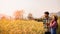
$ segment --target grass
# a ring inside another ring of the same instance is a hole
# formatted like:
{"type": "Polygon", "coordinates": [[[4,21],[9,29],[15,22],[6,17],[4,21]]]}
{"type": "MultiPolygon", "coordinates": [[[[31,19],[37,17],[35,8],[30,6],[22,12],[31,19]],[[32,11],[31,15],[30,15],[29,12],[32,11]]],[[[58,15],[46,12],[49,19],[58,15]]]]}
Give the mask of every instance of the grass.
{"type": "Polygon", "coordinates": [[[3,19],[5,20],[0,20],[0,34],[43,34],[44,32],[43,23],[42,22],[38,22],[31,20],[9,20],[3,19]]]}
{"type": "Polygon", "coordinates": [[[58,19],[58,27],[57,34],[60,34],[60,16],[58,19]]]}
{"type": "MultiPolygon", "coordinates": [[[[37,22],[33,20],[11,20],[4,19],[0,20],[0,34],[44,34],[44,30],[43,23],[41,22],[37,22]]],[[[60,34],[60,16],[58,21],[59,27],[57,31],[57,34],[60,34]]]]}

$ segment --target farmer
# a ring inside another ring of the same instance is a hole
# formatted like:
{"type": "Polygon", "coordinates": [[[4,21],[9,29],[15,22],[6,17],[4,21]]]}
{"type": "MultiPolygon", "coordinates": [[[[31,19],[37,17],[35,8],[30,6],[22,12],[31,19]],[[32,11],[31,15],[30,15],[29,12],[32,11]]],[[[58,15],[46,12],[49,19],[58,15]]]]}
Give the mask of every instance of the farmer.
{"type": "Polygon", "coordinates": [[[42,18],[44,26],[45,30],[46,28],[45,34],[50,34],[50,25],[51,17],[49,17],[49,12],[47,11],[45,12],[44,13],[44,17],[42,18]]]}
{"type": "Polygon", "coordinates": [[[44,17],[43,17],[39,19],[36,19],[34,20],[43,21],[44,28],[45,30],[45,34],[50,34],[50,24],[49,26],[51,19],[51,17],[49,17],[49,12],[48,11],[44,12],[44,17]]]}

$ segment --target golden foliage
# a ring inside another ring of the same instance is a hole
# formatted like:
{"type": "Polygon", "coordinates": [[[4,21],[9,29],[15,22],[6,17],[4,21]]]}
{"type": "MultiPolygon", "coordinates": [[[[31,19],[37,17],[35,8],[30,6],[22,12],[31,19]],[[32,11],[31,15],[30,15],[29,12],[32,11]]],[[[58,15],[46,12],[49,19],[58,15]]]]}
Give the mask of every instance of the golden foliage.
{"type": "Polygon", "coordinates": [[[43,23],[41,22],[37,22],[33,20],[10,20],[12,21],[8,20],[4,19],[6,20],[0,20],[0,34],[43,34],[44,32],[43,23]]]}
{"type": "Polygon", "coordinates": [[[22,19],[23,17],[23,10],[18,10],[14,12],[15,19],[22,19]]]}

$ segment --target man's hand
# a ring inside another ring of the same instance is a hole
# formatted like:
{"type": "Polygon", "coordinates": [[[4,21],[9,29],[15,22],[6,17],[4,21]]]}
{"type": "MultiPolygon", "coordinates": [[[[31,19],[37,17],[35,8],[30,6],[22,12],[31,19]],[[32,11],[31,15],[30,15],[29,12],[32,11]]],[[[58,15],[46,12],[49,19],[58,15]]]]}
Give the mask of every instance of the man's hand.
{"type": "Polygon", "coordinates": [[[50,24],[48,23],[46,23],[46,24],[48,28],[50,24]]]}

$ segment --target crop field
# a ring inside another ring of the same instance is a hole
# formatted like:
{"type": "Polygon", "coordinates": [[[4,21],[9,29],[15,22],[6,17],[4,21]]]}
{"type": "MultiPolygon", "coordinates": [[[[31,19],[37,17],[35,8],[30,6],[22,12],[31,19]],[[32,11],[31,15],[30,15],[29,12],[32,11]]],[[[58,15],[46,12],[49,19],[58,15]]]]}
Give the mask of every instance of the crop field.
{"type": "Polygon", "coordinates": [[[2,19],[4,20],[0,20],[0,34],[43,34],[44,33],[44,29],[43,24],[42,22],[37,22],[33,20],[10,20],[2,19]]]}
{"type": "MultiPolygon", "coordinates": [[[[4,19],[0,20],[0,34],[44,34],[45,31],[43,26],[43,22],[39,22],[32,20],[11,20],[4,19]]],[[[60,22],[59,24],[60,21],[60,17],[58,21],[59,27],[57,31],[57,34],[60,33],[60,22]]]]}
{"type": "Polygon", "coordinates": [[[59,26],[58,27],[57,34],[60,34],[60,16],[58,19],[58,24],[59,26]]]}

